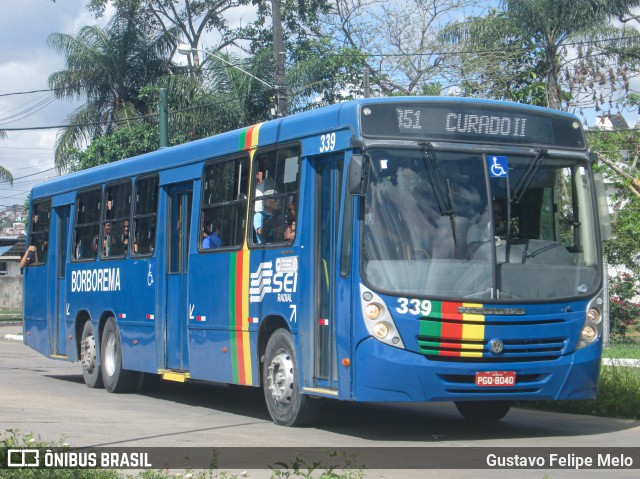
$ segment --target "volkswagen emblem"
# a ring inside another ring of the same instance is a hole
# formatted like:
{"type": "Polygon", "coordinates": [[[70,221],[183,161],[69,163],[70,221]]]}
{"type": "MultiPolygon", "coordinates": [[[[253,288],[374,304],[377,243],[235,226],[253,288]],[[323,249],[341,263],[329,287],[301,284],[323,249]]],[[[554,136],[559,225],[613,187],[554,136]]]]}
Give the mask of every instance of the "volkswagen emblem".
{"type": "Polygon", "coordinates": [[[504,349],[504,342],[500,339],[491,339],[489,343],[490,349],[492,353],[497,355],[498,354],[502,353],[504,349]]]}

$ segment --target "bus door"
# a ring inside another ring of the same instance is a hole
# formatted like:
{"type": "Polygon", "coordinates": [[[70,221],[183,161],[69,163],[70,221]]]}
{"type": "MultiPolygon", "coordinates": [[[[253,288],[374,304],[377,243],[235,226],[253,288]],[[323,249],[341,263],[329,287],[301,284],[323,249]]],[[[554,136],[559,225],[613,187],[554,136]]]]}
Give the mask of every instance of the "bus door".
{"type": "Polygon", "coordinates": [[[336,340],[337,322],[338,318],[336,300],[337,281],[340,277],[338,269],[338,238],[343,159],[338,155],[322,158],[316,165],[316,188],[315,227],[318,246],[315,250],[315,263],[314,342],[314,387],[333,389],[338,389],[336,340]]]}
{"type": "Polygon", "coordinates": [[[167,258],[167,284],[165,341],[166,349],[166,369],[185,371],[189,370],[188,359],[188,349],[187,320],[188,316],[187,291],[188,255],[190,222],[192,206],[193,188],[192,183],[170,186],[167,191],[168,197],[166,232],[167,258]]]}
{"type": "Polygon", "coordinates": [[[51,356],[59,356],[66,357],[67,351],[65,324],[67,313],[66,290],[66,267],[68,247],[70,216],[70,205],[55,207],[51,230],[50,239],[55,239],[48,257],[50,274],[55,274],[55,282],[58,286],[53,288],[55,297],[53,307],[53,314],[51,318],[50,331],[51,356]]]}

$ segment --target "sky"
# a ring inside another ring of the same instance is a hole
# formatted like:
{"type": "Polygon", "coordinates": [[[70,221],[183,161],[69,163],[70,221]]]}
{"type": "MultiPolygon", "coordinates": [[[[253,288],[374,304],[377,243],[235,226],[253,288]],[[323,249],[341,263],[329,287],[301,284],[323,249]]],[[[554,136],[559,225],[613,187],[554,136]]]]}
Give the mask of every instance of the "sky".
{"type": "MultiPolygon", "coordinates": [[[[15,95],[14,93],[48,89],[48,75],[64,68],[64,58],[49,46],[47,40],[49,35],[54,32],[76,33],[82,26],[99,23],[84,7],[86,0],[58,0],[54,3],[50,0],[0,0],[0,61],[0,129],[41,127],[65,124],[65,117],[79,105],[69,100],[54,100],[50,92],[15,95]]],[[[54,153],[57,129],[28,131],[7,131],[7,139],[0,139],[0,165],[12,172],[14,179],[13,188],[5,182],[0,182],[0,207],[23,203],[32,186],[38,182],[55,175],[54,162],[54,153]]]]}

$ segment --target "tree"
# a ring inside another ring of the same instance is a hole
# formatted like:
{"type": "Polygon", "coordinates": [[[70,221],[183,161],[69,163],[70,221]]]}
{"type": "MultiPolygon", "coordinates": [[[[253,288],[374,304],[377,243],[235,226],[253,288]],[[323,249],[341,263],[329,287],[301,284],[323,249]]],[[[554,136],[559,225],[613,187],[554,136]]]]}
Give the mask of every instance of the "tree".
{"type": "Polygon", "coordinates": [[[625,266],[636,274],[640,274],[640,258],[638,254],[638,244],[637,239],[640,235],[640,182],[638,169],[640,158],[640,130],[621,131],[592,130],[588,136],[588,143],[591,150],[598,154],[600,160],[595,169],[602,172],[609,182],[613,183],[617,191],[612,197],[612,238],[604,242],[604,250],[609,262],[614,265],[625,266]]]}
{"type": "Polygon", "coordinates": [[[71,126],[59,133],[54,161],[58,170],[65,170],[69,161],[68,153],[72,147],[78,148],[92,140],[108,134],[120,128],[129,128],[142,121],[141,117],[150,113],[147,104],[138,97],[142,88],[152,83],[166,71],[167,59],[172,47],[163,36],[153,36],[143,29],[137,21],[135,4],[118,10],[106,28],[88,26],[81,28],[77,35],[54,33],[48,38],[52,47],[65,56],[66,69],[50,74],[49,84],[58,98],[77,98],[85,100],[85,104],[72,113],[66,120],[71,126]]]}
{"type": "Polygon", "coordinates": [[[131,8],[136,10],[140,24],[149,30],[161,33],[164,39],[172,44],[171,57],[177,51],[178,43],[187,43],[193,50],[193,55],[189,57],[189,66],[194,70],[199,70],[202,60],[199,51],[202,47],[202,38],[205,33],[213,31],[217,33],[217,43],[211,48],[215,51],[221,51],[225,48],[236,44],[239,39],[226,16],[239,7],[248,5],[250,0],[89,0],[86,6],[98,16],[103,14],[107,4],[112,3],[117,9],[126,8],[131,8]]]}
{"type": "Polygon", "coordinates": [[[371,73],[371,83],[379,93],[386,95],[410,95],[432,93],[435,86],[445,80],[446,69],[443,61],[445,57],[444,46],[439,34],[443,24],[452,16],[462,13],[464,9],[475,4],[473,0],[413,0],[389,2],[378,0],[364,0],[355,2],[350,0],[336,0],[334,13],[329,20],[327,33],[337,45],[343,46],[359,53],[360,57],[352,57],[368,68],[371,73]]]}
{"type": "Polygon", "coordinates": [[[547,95],[546,106],[557,109],[572,110],[586,105],[586,100],[593,106],[604,102],[604,98],[594,93],[594,88],[602,87],[601,80],[613,80],[612,90],[616,90],[617,77],[608,74],[612,64],[604,57],[592,62],[596,55],[595,48],[599,48],[598,43],[614,34],[619,35],[623,30],[611,26],[610,21],[616,15],[640,5],[639,0],[569,0],[561,2],[549,0],[501,0],[501,13],[480,17],[473,17],[463,21],[454,23],[447,28],[445,38],[453,44],[462,45],[469,49],[491,49],[511,45],[521,48],[535,48],[541,55],[546,68],[545,75],[547,95]],[[579,94],[583,94],[583,103],[579,103],[579,94]],[[582,55],[575,50],[582,48],[582,55]]]}
{"type": "MultiPolygon", "coordinates": [[[[13,177],[9,170],[1,166],[0,167],[0,180],[9,182],[12,186],[13,184],[13,177]]],[[[5,138],[6,138],[6,132],[0,130],[0,139],[5,138]]]]}

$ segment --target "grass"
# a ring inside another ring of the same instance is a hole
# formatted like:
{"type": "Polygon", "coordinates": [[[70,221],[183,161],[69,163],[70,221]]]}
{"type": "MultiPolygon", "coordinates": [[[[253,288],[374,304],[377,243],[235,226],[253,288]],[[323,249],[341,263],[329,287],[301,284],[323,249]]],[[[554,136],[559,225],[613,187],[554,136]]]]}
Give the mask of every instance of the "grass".
{"type": "Polygon", "coordinates": [[[612,344],[608,347],[604,349],[603,353],[603,357],[607,358],[626,359],[635,359],[640,360],[640,343],[634,342],[625,342],[621,343],[612,344]]]}
{"type": "Polygon", "coordinates": [[[0,323],[7,322],[22,321],[23,317],[23,313],[22,310],[15,309],[17,310],[0,310],[0,323]]]}
{"type": "Polygon", "coordinates": [[[601,373],[597,399],[582,401],[535,401],[519,403],[521,407],[568,413],[630,419],[640,419],[640,367],[612,366],[603,366],[601,373]]]}

